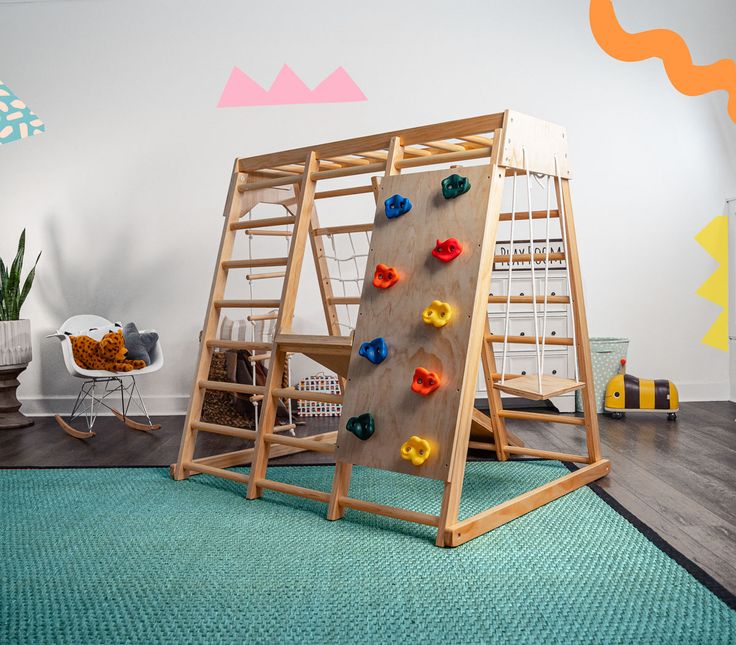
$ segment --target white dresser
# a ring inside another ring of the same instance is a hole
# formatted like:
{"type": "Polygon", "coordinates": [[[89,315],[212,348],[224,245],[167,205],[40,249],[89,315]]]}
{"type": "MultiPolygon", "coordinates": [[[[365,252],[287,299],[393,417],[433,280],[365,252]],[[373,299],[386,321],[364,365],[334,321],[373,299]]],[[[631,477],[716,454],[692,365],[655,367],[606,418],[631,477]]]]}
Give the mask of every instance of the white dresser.
{"type": "MultiPolygon", "coordinates": [[[[571,379],[575,378],[574,353],[570,346],[545,345],[544,356],[544,373],[571,379]]],[[[535,345],[508,344],[506,373],[525,374],[537,374],[537,366],[535,345]]],[[[569,304],[547,304],[547,337],[568,337],[572,336],[569,304]]],[[[533,304],[517,304],[511,306],[509,325],[509,335],[535,337],[533,304]]],[[[528,263],[514,263],[511,296],[532,296],[531,270],[528,263]]],[[[563,262],[552,262],[547,282],[548,295],[567,296],[566,270],[563,262]]],[[[508,293],[508,264],[497,264],[492,273],[491,295],[505,297],[508,293]]],[[[506,304],[489,304],[488,311],[490,329],[493,334],[504,335],[506,304]]],[[[561,412],[575,412],[575,393],[571,393],[550,399],[554,406],[561,412]]],[[[543,268],[536,264],[535,269],[536,295],[543,295],[545,281],[543,268]]],[[[494,345],[497,371],[502,372],[503,347],[500,342],[494,345]]],[[[479,376],[476,398],[486,398],[485,380],[479,376]]],[[[530,252],[529,244],[524,241],[514,245],[514,254],[530,252]]],[[[509,244],[501,242],[497,246],[497,254],[507,254],[509,244]]],[[[540,337],[543,323],[542,306],[537,304],[540,337]]],[[[561,245],[561,241],[555,240],[550,243],[552,253],[561,245]]],[[[545,253],[544,245],[537,244],[534,252],[545,253]]]]}

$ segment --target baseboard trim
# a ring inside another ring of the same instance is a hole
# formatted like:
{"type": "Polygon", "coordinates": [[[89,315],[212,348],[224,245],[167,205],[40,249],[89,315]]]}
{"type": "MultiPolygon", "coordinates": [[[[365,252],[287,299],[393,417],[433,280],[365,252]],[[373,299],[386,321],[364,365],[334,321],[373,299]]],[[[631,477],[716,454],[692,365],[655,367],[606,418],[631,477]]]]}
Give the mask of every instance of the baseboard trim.
{"type": "MultiPolygon", "coordinates": [[[[66,396],[43,397],[35,396],[21,397],[21,412],[27,415],[40,416],[69,415],[74,405],[77,395],[64,395],[66,396]]],[[[158,416],[179,415],[186,414],[189,399],[189,395],[150,395],[143,398],[149,414],[158,416]]],[[[110,412],[103,408],[99,416],[111,416],[110,412]]]]}

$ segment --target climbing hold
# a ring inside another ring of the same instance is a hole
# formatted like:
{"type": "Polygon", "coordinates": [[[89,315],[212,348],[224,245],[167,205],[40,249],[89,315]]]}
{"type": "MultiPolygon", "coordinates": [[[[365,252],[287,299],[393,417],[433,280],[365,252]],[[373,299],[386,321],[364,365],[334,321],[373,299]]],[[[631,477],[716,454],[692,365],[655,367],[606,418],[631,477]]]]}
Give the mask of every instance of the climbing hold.
{"type": "Polygon", "coordinates": [[[456,238],[449,238],[443,242],[438,239],[435,247],[432,252],[432,255],[443,262],[449,262],[454,259],[462,253],[462,246],[456,238]]]}
{"type": "Polygon", "coordinates": [[[431,448],[429,442],[419,436],[413,435],[402,445],[400,450],[402,459],[411,461],[413,465],[418,466],[422,465],[429,457],[431,453],[431,448]]]}
{"type": "Polygon", "coordinates": [[[425,324],[430,324],[438,328],[444,327],[450,320],[452,316],[452,310],[449,304],[435,299],[422,313],[422,318],[425,324]]]}
{"type": "Polygon", "coordinates": [[[406,197],[399,194],[395,194],[384,201],[386,217],[390,219],[396,218],[409,212],[412,207],[411,201],[406,197]]]}
{"type": "Polygon", "coordinates": [[[377,288],[386,289],[394,285],[400,279],[395,268],[379,263],[376,267],[373,280],[373,285],[377,288]]]}
{"type": "Polygon", "coordinates": [[[442,192],[445,199],[451,199],[456,197],[469,191],[471,185],[468,179],[457,174],[453,174],[442,180],[442,192]]]}
{"type": "Polygon", "coordinates": [[[437,373],[427,370],[421,367],[416,367],[414,374],[411,389],[415,392],[424,396],[428,395],[435,391],[440,385],[440,379],[437,373]]]}
{"type": "Polygon", "coordinates": [[[346,424],[346,429],[358,438],[362,440],[367,440],[374,434],[375,428],[375,423],[373,417],[370,413],[365,413],[357,417],[353,417],[349,418],[346,424]]]}
{"type": "Polygon", "coordinates": [[[388,354],[388,346],[383,337],[378,337],[369,342],[365,342],[360,345],[358,354],[369,360],[373,364],[378,365],[386,359],[388,354]]]}

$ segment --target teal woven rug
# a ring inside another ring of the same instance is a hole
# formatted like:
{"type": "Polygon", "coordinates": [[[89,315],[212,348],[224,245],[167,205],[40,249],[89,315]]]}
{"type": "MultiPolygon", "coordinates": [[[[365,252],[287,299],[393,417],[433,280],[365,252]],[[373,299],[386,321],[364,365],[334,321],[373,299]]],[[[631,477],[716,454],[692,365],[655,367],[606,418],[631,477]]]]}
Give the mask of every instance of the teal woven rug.
{"type": "MultiPolygon", "coordinates": [[[[725,602],[654,544],[588,487],[581,489],[457,549],[435,548],[432,529],[352,511],[340,522],[327,522],[324,505],[269,492],[259,501],[244,501],[242,485],[201,475],[184,482],[170,481],[166,469],[0,470],[0,643],[344,643],[348,642],[735,643],[736,613],[725,602]]],[[[529,461],[469,463],[462,514],[470,514],[566,473],[562,463],[529,461]]],[[[350,495],[436,514],[442,485],[437,482],[356,468],[350,495]]],[[[332,467],[281,467],[268,470],[272,478],[329,491],[332,467]]]]}

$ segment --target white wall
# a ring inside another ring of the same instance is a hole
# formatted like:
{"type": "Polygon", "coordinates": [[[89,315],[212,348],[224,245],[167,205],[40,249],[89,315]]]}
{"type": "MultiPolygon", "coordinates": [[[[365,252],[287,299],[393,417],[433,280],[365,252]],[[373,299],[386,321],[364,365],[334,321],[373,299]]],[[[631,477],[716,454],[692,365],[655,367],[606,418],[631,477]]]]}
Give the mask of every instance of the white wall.
{"type": "MultiPolygon", "coordinates": [[[[657,60],[629,65],[603,54],[590,33],[586,2],[387,2],[219,2],[172,1],[0,3],[3,49],[0,77],[47,123],[47,134],[0,147],[0,256],[11,257],[20,229],[28,228],[29,253],[43,249],[37,281],[23,312],[34,324],[34,361],[21,379],[26,411],[66,410],[75,384],[64,374],[57,345],[42,337],[72,313],[94,312],[161,330],[168,366],[143,384],[156,413],[184,409],[220,231],[222,206],[233,158],[330,140],[513,108],[567,126],[575,178],[573,190],[592,335],[630,336],[630,368],[639,375],[673,378],[687,399],[727,398],[727,355],[699,343],[718,311],[694,293],[715,266],[692,237],[723,208],[724,198],[736,195],[736,127],[727,119],[725,92],[687,98],[673,89],[657,60]],[[370,99],[364,103],[219,109],[214,108],[233,64],[268,86],[285,61],[312,87],[336,67],[343,64],[370,99]]],[[[649,2],[618,0],[615,6],[625,29],[673,28],[687,39],[698,63],[736,55],[732,36],[736,7],[730,0],[694,4],[686,0],[649,2]]],[[[296,323],[306,329],[320,312],[310,285],[296,323]]],[[[371,219],[368,213],[344,213],[345,221],[371,219]]]]}

